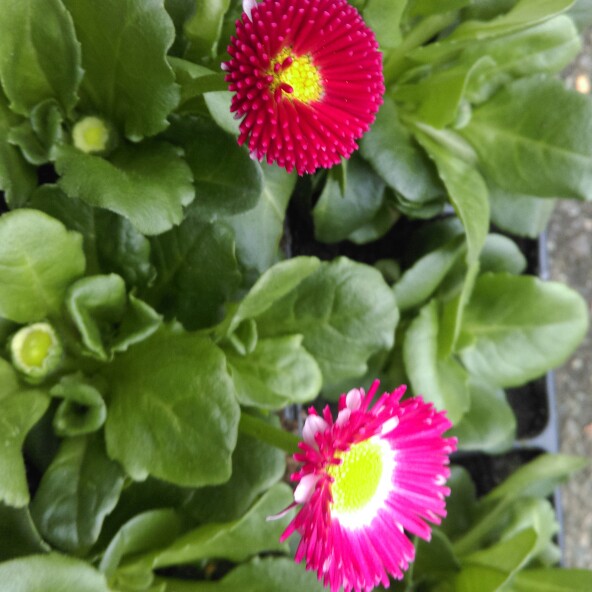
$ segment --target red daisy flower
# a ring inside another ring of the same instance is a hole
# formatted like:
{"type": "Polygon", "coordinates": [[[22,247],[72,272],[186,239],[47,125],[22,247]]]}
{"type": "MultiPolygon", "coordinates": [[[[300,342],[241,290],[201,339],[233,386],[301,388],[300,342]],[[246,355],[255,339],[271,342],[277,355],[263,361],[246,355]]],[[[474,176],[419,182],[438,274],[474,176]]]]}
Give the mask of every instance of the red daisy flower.
{"type": "Polygon", "coordinates": [[[236,24],[236,35],[228,48],[231,60],[223,64],[230,90],[235,92],[231,107],[237,118],[243,117],[240,127],[239,145],[247,141],[251,155],[261,161],[265,156],[268,163],[276,162],[290,171],[295,167],[299,174],[314,172],[319,167],[328,168],[348,157],[357,147],[356,141],[369,129],[381,104],[384,91],[381,55],[373,32],[366,26],[358,12],[345,0],[265,0],[251,7],[250,16],[245,12],[236,24]]]}
{"type": "Polygon", "coordinates": [[[439,412],[419,396],[400,402],[406,388],[402,385],[392,393],[384,393],[370,410],[369,405],[380,384],[376,380],[366,395],[362,389],[355,389],[340,397],[338,417],[334,422],[328,406],[320,417],[312,407],[303,430],[303,441],[299,445],[302,452],[293,457],[304,466],[291,477],[299,483],[294,493],[295,502],[278,517],[296,505],[303,505],[282,536],[282,541],[296,531],[302,536],[295,558],[298,562],[305,559],[307,569],[316,571],[319,578],[335,592],[341,587],[346,591],[369,591],[381,583],[388,587],[390,574],[399,580],[414,557],[415,549],[403,530],[428,540],[432,530],[425,520],[438,524],[446,514],[444,498],[451,492],[444,484],[449,475],[449,456],[456,448],[456,439],[441,437],[452,425],[443,412],[439,412]]]}

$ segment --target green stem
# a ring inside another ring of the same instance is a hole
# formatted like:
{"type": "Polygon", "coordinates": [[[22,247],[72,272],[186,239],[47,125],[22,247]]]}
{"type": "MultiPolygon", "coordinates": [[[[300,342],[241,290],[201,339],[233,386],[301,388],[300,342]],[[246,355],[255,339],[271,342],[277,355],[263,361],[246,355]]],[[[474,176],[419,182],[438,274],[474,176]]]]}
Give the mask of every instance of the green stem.
{"type": "Polygon", "coordinates": [[[282,450],[292,455],[299,450],[298,445],[300,438],[284,430],[275,427],[262,420],[243,412],[240,419],[239,426],[239,432],[245,435],[248,435],[282,450]]]}
{"type": "Polygon", "coordinates": [[[385,83],[387,87],[395,80],[404,68],[406,56],[410,51],[422,45],[451,24],[456,20],[457,12],[453,11],[445,13],[433,15],[420,21],[408,34],[403,40],[401,44],[389,54],[384,66],[384,73],[385,83]]]}

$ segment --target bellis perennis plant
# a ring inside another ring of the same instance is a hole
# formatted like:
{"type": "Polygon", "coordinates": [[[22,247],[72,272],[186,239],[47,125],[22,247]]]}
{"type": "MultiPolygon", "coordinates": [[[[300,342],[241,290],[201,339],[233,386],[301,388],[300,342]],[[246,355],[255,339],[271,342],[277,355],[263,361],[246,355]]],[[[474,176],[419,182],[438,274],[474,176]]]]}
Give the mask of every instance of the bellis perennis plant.
{"type": "Polygon", "coordinates": [[[312,407],[303,429],[303,441],[294,459],[304,465],[291,478],[298,482],[291,507],[301,504],[301,509],[282,535],[282,541],[297,531],[301,536],[295,561],[305,560],[307,569],[316,571],[320,580],[334,592],[342,587],[347,592],[353,589],[368,591],[380,584],[388,586],[390,575],[400,579],[414,557],[416,550],[404,531],[429,541],[431,532],[426,520],[438,525],[446,514],[444,498],[451,492],[444,484],[449,475],[449,456],[456,448],[456,439],[442,436],[452,425],[444,414],[418,396],[401,401],[407,387],[402,386],[391,393],[384,393],[371,407],[371,402],[379,387],[376,380],[366,394],[363,389],[354,389],[339,398],[337,419],[333,419],[328,405],[320,416],[312,407]]]}

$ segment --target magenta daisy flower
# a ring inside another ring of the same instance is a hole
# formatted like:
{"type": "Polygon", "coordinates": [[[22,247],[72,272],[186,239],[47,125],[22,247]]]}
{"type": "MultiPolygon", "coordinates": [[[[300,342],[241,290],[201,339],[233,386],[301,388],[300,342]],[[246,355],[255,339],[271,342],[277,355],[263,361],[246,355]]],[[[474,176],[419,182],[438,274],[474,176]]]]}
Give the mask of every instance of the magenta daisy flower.
{"type": "Polygon", "coordinates": [[[446,416],[420,397],[400,401],[406,389],[403,385],[390,394],[384,393],[370,409],[370,403],[380,383],[376,380],[366,395],[360,388],[340,397],[338,417],[334,422],[328,407],[319,415],[311,408],[303,430],[303,442],[294,458],[304,466],[291,476],[298,484],[294,493],[295,505],[303,505],[282,536],[283,541],[297,530],[301,537],[295,559],[299,562],[305,560],[307,569],[316,571],[320,580],[334,592],[341,587],[346,591],[368,591],[381,583],[388,587],[390,574],[399,580],[414,557],[414,547],[404,531],[429,540],[432,530],[425,520],[438,525],[446,514],[444,498],[451,492],[444,484],[449,475],[449,456],[456,448],[456,439],[441,436],[452,426],[446,416]]]}
{"type": "Polygon", "coordinates": [[[290,171],[295,167],[299,174],[314,172],[319,167],[329,168],[358,148],[356,141],[369,129],[381,104],[384,91],[381,55],[373,32],[366,26],[358,12],[345,0],[264,0],[258,4],[249,3],[249,8],[236,23],[236,35],[228,48],[231,60],[223,64],[230,90],[235,92],[231,107],[237,118],[243,117],[240,127],[239,145],[247,141],[252,157],[262,160],[265,156],[268,163],[276,162],[290,171]]]}

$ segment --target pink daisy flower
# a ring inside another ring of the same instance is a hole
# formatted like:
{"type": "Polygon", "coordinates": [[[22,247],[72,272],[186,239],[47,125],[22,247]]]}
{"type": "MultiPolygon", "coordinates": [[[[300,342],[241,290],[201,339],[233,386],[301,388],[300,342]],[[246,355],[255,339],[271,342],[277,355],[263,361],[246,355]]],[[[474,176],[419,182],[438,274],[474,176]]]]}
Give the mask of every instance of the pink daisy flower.
{"type": "Polygon", "coordinates": [[[304,466],[291,476],[298,484],[294,494],[295,502],[290,506],[303,505],[282,536],[282,541],[296,531],[302,536],[295,557],[297,562],[305,560],[307,569],[316,571],[320,580],[334,592],[341,587],[346,591],[369,591],[379,584],[388,585],[390,575],[400,580],[414,556],[414,547],[404,531],[430,540],[431,529],[426,520],[438,525],[446,514],[444,498],[451,492],[444,484],[449,475],[449,456],[456,448],[456,439],[441,436],[452,425],[446,416],[420,397],[400,401],[407,387],[402,386],[391,393],[384,393],[370,409],[370,403],[380,384],[376,380],[366,395],[363,389],[355,389],[340,397],[338,417],[334,422],[328,406],[319,416],[312,407],[303,429],[303,442],[294,458],[304,466]]]}
{"type": "Polygon", "coordinates": [[[314,172],[319,167],[328,168],[348,157],[357,147],[356,141],[369,129],[381,104],[384,91],[381,55],[373,32],[366,26],[358,12],[345,0],[264,0],[258,4],[248,1],[248,9],[236,23],[236,33],[227,49],[232,59],[223,64],[230,90],[235,92],[230,109],[241,119],[239,144],[247,142],[252,156],[261,161],[265,156],[268,163],[276,162],[290,171],[295,167],[299,174],[314,172]]]}

